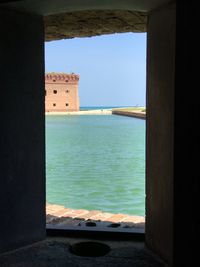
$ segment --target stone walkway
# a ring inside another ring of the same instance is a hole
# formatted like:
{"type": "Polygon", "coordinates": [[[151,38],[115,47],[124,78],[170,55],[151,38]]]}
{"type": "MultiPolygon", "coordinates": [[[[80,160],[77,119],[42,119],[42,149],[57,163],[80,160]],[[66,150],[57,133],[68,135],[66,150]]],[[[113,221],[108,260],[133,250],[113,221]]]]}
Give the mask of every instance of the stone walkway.
{"type": "Polygon", "coordinates": [[[46,220],[47,226],[52,226],[73,227],[87,226],[90,227],[96,226],[103,227],[126,228],[144,228],[145,224],[145,218],[141,216],[133,216],[125,214],[120,213],[116,214],[105,212],[98,210],[93,210],[91,211],[83,209],[74,209],[66,208],[63,206],[52,204],[46,204],[46,220]]]}

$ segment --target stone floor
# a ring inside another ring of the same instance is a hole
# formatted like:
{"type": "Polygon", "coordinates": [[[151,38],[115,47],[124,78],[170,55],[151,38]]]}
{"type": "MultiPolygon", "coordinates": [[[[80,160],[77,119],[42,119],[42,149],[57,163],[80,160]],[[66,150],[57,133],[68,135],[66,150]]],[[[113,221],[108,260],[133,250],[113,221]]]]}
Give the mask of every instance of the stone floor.
{"type": "Polygon", "coordinates": [[[79,227],[77,228],[86,227],[91,227],[95,226],[103,228],[108,227],[117,229],[137,228],[144,229],[145,223],[145,218],[141,216],[132,216],[125,214],[120,213],[116,214],[105,212],[98,210],[94,210],[90,211],[83,209],[74,209],[66,208],[63,206],[51,204],[46,204],[46,220],[47,226],[66,227],[79,227]]]}
{"type": "MultiPolygon", "coordinates": [[[[138,267],[167,267],[162,261],[146,248],[144,242],[136,239],[131,241],[119,239],[114,239],[110,240],[93,232],[90,239],[86,238],[81,238],[80,235],[69,237],[69,235],[61,236],[49,236],[44,240],[29,246],[6,253],[0,256],[0,267],[62,267],[66,266],[73,267],[129,267],[133,266],[138,267]],[[97,255],[101,250],[99,246],[106,246],[107,250],[101,255],[97,255]],[[81,244],[82,245],[80,250],[74,249],[81,244]],[[90,248],[86,247],[89,241],[90,248]]],[[[47,226],[55,226],[55,228],[67,228],[80,229],[82,225],[87,228],[92,228],[95,223],[96,228],[101,227],[115,227],[114,231],[120,228],[125,230],[135,228],[144,230],[145,217],[135,216],[131,216],[123,214],[114,214],[100,211],[76,210],[63,207],[65,206],[46,204],[46,215],[47,226]]],[[[110,228],[106,228],[110,230],[113,230],[110,228]]]]}
{"type": "Polygon", "coordinates": [[[105,255],[101,256],[81,256],[75,255],[72,251],[72,247],[76,244],[82,242],[91,241],[91,240],[59,237],[53,237],[26,247],[16,250],[12,252],[3,254],[0,258],[0,266],[3,267],[62,267],[66,266],[73,267],[129,267],[133,266],[136,267],[165,267],[166,265],[146,248],[143,242],[123,241],[102,241],[94,240],[109,246],[109,251],[105,255]]]}

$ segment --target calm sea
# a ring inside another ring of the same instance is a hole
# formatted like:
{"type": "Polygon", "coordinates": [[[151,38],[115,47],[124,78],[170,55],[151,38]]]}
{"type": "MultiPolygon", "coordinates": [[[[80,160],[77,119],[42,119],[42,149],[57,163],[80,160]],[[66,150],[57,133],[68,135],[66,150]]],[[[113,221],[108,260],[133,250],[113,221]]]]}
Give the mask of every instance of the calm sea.
{"type": "Polygon", "coordinates": [[[62,205],[66,207],[72,208],[94,210],[101,210],[116,213],[122,213],[136,215],[145,215],[145,121],[138,119],[128,117],[112,115],[106,116],[96,115],[98,116],[57,116],[46,116],[46,150],[47,202],[62,205]]]}

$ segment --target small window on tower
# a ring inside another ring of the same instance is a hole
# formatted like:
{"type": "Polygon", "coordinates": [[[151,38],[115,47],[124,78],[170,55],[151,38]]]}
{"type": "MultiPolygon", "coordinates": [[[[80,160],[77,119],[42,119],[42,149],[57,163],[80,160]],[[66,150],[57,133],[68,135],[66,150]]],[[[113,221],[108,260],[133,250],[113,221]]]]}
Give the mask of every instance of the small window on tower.
{"type": "Polygon", "coordinates": [[[69,93],[69,90],[66,90],[66,93],[69,93]]]}
{"type": "Polygon", "coordinates": [[[69,106],[68,102],[67,104],[66,102],[66,106],[69,106]]]}
{"type": "Polygon", "coordinates": [[[55,78],[54,80],[53,78],[53,82],[56,82],[55,78]]]}
{"type": "Polygon", "coordinates": [[[56,103],[53,103],[53,106],[56,106],[56,103]]]}
{"type": "Polygon", "coordinates": [[[57,94],[57,90],[53,90],[53,93],[56,94],[57,94]]]}
{"type": "Polygon", "coordinates": [[[64,80],[67,82],[68,82],[68,80],[64,80]]]}
{"type": "Polygon", "coordinates": [[[47,94],[46,89],[45,91],[45,97],[47,94]]]}

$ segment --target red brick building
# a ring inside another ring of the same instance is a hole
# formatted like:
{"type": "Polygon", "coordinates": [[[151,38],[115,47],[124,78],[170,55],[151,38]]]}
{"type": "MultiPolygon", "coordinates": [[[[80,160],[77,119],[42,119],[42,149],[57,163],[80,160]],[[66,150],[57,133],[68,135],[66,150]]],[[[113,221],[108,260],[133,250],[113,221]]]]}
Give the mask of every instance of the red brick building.
{"type": "Polygon", "coordinates": [[[75,111],[79,111],[79,102],[78,89],[79,75],[72,73],[73,74],[59,73],[46,73],[45,76],[45,111],[48,112],[56,112],[75,111]]]}

